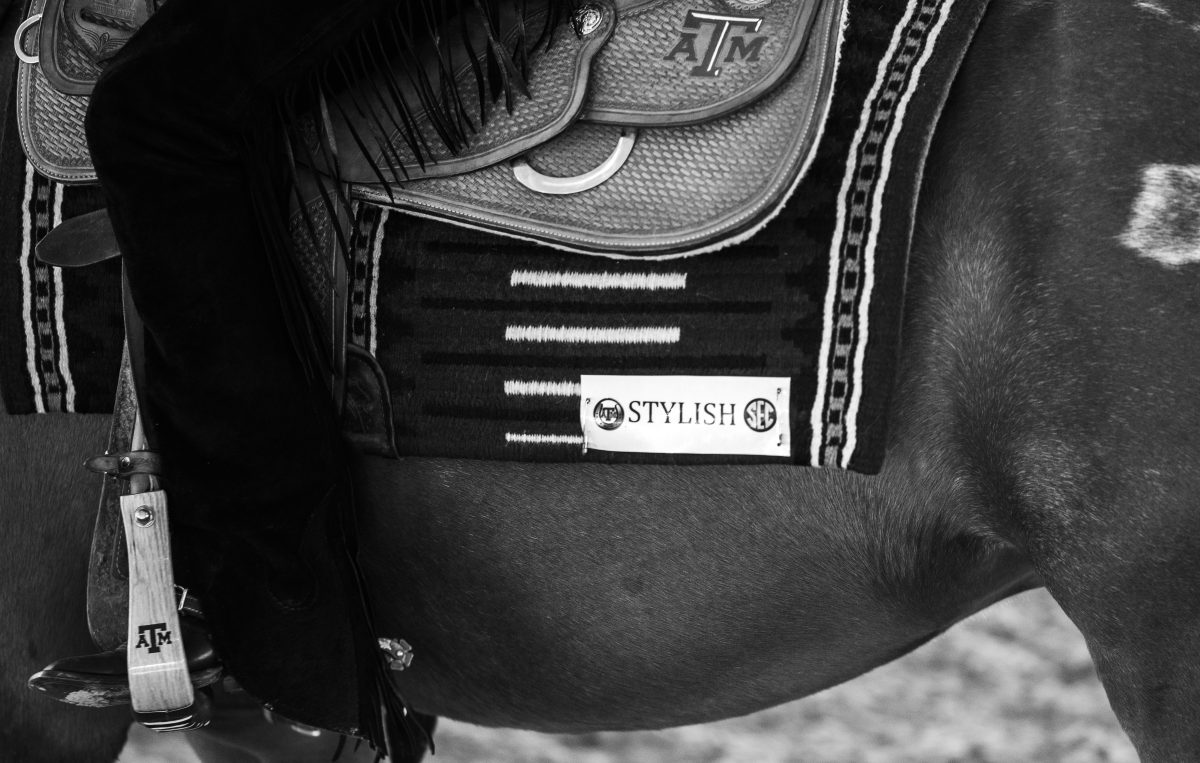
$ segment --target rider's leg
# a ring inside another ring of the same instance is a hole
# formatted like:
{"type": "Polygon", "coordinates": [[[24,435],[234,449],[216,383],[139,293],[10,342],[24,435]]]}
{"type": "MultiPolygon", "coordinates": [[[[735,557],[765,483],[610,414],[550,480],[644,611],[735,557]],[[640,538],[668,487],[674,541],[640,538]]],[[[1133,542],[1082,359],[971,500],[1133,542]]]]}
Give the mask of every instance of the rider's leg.
{"type": "Polygon", "coordinates": [[[280,227],[288,173],[282,142],[269,140],[281,92],[312,76],[322,62],[388,11],[394,0],[172,0],[114,58],[95,90],[88,117],[88,140],[126,265],[131,291],[146,328],[144,403],[152,442],[165,456],[164,478],[171,500],[178,579],[203,594],[217,650],[247,691],[290,717],[362,729],[369,699],[370,635],[348,625],[358,614],[357,588],[349,575],[342,543],[348,486],[331,402],[321,374],[307,364],[305,341],[294,339],[306,318],[287,304],[261,221],[272,217],[280,227]]]}

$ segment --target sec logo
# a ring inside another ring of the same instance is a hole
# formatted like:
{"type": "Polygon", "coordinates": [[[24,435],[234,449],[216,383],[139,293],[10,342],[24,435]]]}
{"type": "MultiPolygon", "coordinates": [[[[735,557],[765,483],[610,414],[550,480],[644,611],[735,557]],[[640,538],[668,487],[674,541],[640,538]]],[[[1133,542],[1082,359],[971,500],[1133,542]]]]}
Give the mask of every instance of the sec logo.
{"type": "Polygon", "coordinates": [[[744,411],[744,419],[747,426],[755,432],[766,432],[773,428],[777,420],[777,413],[774,405],[768,400],[761,398],[756,398],[748,403],[744,411]]]}

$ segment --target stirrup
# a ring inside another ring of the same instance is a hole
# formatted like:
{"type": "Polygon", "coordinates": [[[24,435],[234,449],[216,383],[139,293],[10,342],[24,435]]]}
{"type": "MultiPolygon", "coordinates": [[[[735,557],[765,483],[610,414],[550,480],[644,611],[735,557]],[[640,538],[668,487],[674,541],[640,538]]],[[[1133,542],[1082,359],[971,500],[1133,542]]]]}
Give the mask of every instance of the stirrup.
{"type": "Polygon", "coordinates": [[[147,450],[140,412],[135,415],[131,452],[99,456],[87,462],[91,469],[130,480],[130,493],[120,497],[120,509],[126,537],[129,567],[129,617],[126,644],[120,649],[58,660],[30,678],[27,685],[67,703],[90,707],[103,707],[129,703],[135,720],[155,732],[185,730],[206,726],[211,720],[211,701],[203,689],[220,678],[222,669],[185,589],[177,602],[172,566],[166,496],[157,484],[158,456],[147,450]],[[179,612],[187,606],[184,618],[179,612]]]}
{"type": "MultiPolygon", "coordinates": [[[[135,720],[154,731],[184,730],[207,725],[209,718],[207,698],[193,691],[181,634],[180,619],[175,599],[175,586],[171,554],[167,498],[153,474],[134,473],[130,479],[131,493],[119,498],[129,557],[129,623],[126,649],[130,700],[135,720]]],[[[135,452],[146,450],[140,408],[135,417],[132,447],[135,452]]]]}
{"type": "MultiPolygon", "coordinates": [[[[155,731],[183,730],[207,725],[209,718],[207,697],[193,690],[181,636],[171,551],[167,497],[148,458],[145,473],[138,469],[129,475],[129,494],[120,496],[120,508],[128,552],[129,605],[127,640],[128,681],[134,719],[155,731]]],[[[142,324],[133,302],[127,279],[123,273],[123,295],[127,342],[133,368],[134,418],[130,449],[134,453],[150,450],[144,427],[143,409],[138,388],[145,380],[140,360],[144,357],[142,324]]]]}
{"type": "MultiPolygon", "coordinates": [[[[137,387],[145,380],[140,360],[143,356],[143,329],[126,280],[122,275],[122,295],[124,299],[126,354],[131,360],[133,382],[130,388],[133,414],[132,432],[126,452],[92,458],[88,466],[128,482],[127,494],[120,496],[120,510],[128,557],[128,625],[125,642],[126,669],[123,681],[113,660],[120,661],[113,653],[76,657],[55,663],[30,680],[30,686],[60,697],[63,689],[67,696],[93,706],[109,704],[126,691],[136,721],[153,731],[176,731],[208,725],[211,714],[209,697],[203,691],[194,691],[175,598],[175,575],[170,554],[170,533],[166,494],[158,481],[160,462],[147,441],[137,387]],[[101,693],[88,693],[96,683],[95,668],[102,668],[101,693]]],[[[220,678],[220,667],[205,664],[199,676],[200,682],[220,678]]],[[[205,640],[192,636],[193,646],[205,640]]]]}
{"type": "MultiPolygon", "coordinates": [[[[127,666],[126,645],[117,649],[93,654],[70,657],[58,660],[44,668],[29,679],[28,686],[65,703],[88,707],[107,707],[131,704],[127,666]]],[[[206,629],[197,618],[185,614],[180,619],[180,629],[191,683],[194,688],[199,689],[212,685],[222,677],[222,666],[212,646],[206,629]]]]}

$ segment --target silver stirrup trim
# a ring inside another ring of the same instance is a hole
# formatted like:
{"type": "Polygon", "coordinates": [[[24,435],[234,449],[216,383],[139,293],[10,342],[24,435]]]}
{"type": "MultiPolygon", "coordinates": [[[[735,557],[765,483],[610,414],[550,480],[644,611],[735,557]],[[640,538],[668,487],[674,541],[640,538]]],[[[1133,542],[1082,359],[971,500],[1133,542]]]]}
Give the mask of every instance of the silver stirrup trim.
{"type": "Polygon", "coordinates": [[[22,43],[25,32],[31,27],[39,22],[43,16],[40,12],[31,16],[21,23],[17,29],[13,40],[14,49],[19,60],[27,64],[31,64],[35,65],[39,63],[40,56],[30,54],[25,51],[22,43]]]}
{"type": "Polygon", "coordinates": [[[625,128],[619,138],[617,145],[608,158],[598,166],[587,172],[573,177],[557,177],[545,175],[533,169],[522,156],[511,161],[514,176],[522,185],[538,193],[561,195],[578,193],[596,187],[610,178],[623,166],[630,154],[636,141],[637,129],[625,128]]]}

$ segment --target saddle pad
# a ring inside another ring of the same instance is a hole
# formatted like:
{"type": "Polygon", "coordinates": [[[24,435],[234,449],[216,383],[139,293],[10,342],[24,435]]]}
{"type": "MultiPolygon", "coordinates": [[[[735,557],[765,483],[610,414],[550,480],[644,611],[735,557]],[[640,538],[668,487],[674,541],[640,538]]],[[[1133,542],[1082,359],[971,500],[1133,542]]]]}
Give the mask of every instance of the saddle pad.
{"type": "Polygon", "coordinates": [[[887,411],[898,347],[908,250],[923,160],[950,84],[987,4],[984,0],[923,0],[871,2],[852,0],[829,124],[809,173],[781,212],[750,241],[693,257],[622,259],[581,256],[371,205],[360,208],[355,234],[352,339],[375,351],[390,381],[398,450],[400,454],[525,460],[657,463],[747,463],[780,461],[874,472],[883,464],[887,411]],[[679,376],[681,385],[699,377],[788,378],[792,452],[785,458],[611,452],[585,448],[580,413],[583,376],[679,376]]]}
{"type": "MultiPolygon", "coordinates": [[[[724,251],[676,260],[623,262],[556,251],[363,204],[358,213],[347,323],[352,341],[375,352],[387,373],[399,454],[563,461],[625,461],[671,463],[747,462],[766,458],[582,452],[576,386],[584,373],[680,375],[785,376],[791,379],[792,462],[874,472],[882,464],[887,410],[899,337],[905,268],[920,172],[931,134],[957,67],[986,6],[986,0],[851,0],[828,126],[806,178],[781,214],[755,239],[724,251]],[[677,341],[603,343],[554,340],[581,336],[678,337],[677,341]],[[588,329],[678,328],[678,332],[607,332],[588,329]],[[548,325],[552,331],[507,330],[548,325]]],[[[95,208],[95,202],[40,176],[22,157],[10,129],[0,144],[0,243],[10,254],[0,284],[0,342],[19,351],[0,354],[0,390],[9,413],[63,410],[109,413],[120,359],[119,293],[115,265],[61,273],[33,262],[30,241],[62,217],[95,208]]]]}
{"type": "Polygon", "coordinates": [[[101,189],[95,186],[67,187],[44,176],[26,159],[18,142],[15,103],[3,110],[6,121],[0,127],[0,317],[0,386],[5,410],[10,414],[41,413],[111,413],[124,335],[121,313],[120,262],[116,259],[88,268],[63,270],[39,262],[34,253],[35,244],[55,226],[72,217],[103,208],[101,189]]]}

